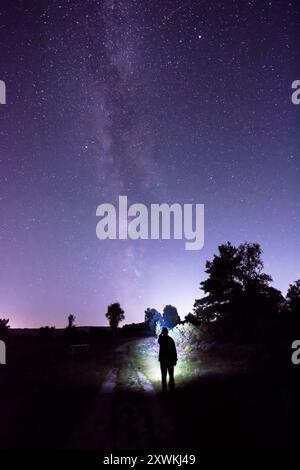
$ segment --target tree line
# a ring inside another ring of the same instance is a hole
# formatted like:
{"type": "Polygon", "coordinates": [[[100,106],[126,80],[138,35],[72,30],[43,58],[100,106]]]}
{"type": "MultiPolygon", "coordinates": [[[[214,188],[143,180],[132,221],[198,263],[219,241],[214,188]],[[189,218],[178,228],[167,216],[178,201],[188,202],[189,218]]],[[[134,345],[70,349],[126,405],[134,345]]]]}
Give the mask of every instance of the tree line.
{"type": "MultiPolygon", "coordinates": [[[[204,296],[195,300],[193,312],[186,315],[184,320],[199,326],[215,340],[248,343],[264,343],[296,337],[300,335],[300,279],[290,284],[285,298],[280,291],[272,286],[272,277],[264,271],[261,246],[257,243],[244,243],[236,246],[228,242],[218,247],[218,253],[214,255],[212,260],[206,262],[205,271],[207,278],[200,283],[200,289],[204,292],[204,296]]],[[[157,324],[171,328],[181,321],[176,308],[168,304],[164,309],[162,314],[153,308],[146,308],[144,322],[126,326],[133,331],[147,329],[154,333],[157,324]]]]}
{"type": "Polygon", "coordinates": [[[194,306],[194,319],[217,338],[247,342],[264,342],[269,339],[276,339],[295,334],[299,331],[300,321],[300,280],[296,280],[289,288],[285,298],[279,290],[270,285],[272,281],[271,275],[265,273],[262,257],[262,249],[258,243],[245,243],[235,246],[229,242],[218,247],[218,254],[214,255],[212,261],[207,261],[205,271],[209,277],[199,284],[205,295],[201,298],[196,300],[194,306]]]}
{"type": "MultiPolygon", "coordinates": [[[[200,326],[212,336],[220,340],[243,342],[264,342],[269,339],[283,338],[292,334],[296,337],[300,330],[300,279],[290,285],[285,298],[279,290],[270,285],[272,281],[271,275],[265,273],[262,257],[262,249],[258,243],[244,243],[236,246],[228,242],[218,247],[218,253],[214,255],[212,260],[206,262],[205,271],[207,278],[200,283],[200,289],[204,292],[204,296],[195,300],[193,312],[186,315],[185,320],[200,326]]],[[[122,327],[129,332],[144,331],[155,333],[157,324],[171,328],[182,322],[175,306],[169,304],[165,306],[162,313],[155,309],[150,307],[145,310],[144,321],[137,324],[126,325],[122,327]]],[[[125,318],[125,312],[117,301],[109,306],[105,315],[114,334],[119,325],[125,318]]],[[[75,334],[75,315],[71,314],[68,318],[68,323],[65,329],[65,335],[71,337],[75,334]]],[[[56,328],[47,326],[39,329],[40,336],[51,336],[56,328]]],[[[9,319],[2,318],[0,322],[0,334],[7,332],[9,327],[9,319]]]]}

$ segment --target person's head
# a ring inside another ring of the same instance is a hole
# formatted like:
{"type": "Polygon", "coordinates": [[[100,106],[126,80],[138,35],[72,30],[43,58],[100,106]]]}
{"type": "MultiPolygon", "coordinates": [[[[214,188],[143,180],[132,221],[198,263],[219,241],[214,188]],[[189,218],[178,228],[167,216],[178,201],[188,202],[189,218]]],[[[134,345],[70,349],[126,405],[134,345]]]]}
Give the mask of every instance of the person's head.
{"type": "Polygon", "coordinates": [[[167,336],[168,334],[168,329],[165,327],[163,327],[162,330],[162,334],[163,336],[167,336]]]}

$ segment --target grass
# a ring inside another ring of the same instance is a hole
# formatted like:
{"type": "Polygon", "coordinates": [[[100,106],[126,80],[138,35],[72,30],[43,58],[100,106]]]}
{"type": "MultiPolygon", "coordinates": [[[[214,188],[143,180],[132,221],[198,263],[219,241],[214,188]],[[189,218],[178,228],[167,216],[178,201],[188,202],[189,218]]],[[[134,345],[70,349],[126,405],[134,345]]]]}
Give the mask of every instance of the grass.
{"type": "MultiPolygon", "coordinates": [[[[131,351],[129,357],[125,357],[125,367],[121,364],[118,378],[119,392],[113,397],[116,402],[115,423],[118,427],[120,417],[117,412],[123,412],[125,404],[135,405],[138,417],[147,403],[147,393],[140,393],[142,389],[134,371],[139,368],[158,392],[160,388],[160,371],[158,359],[158,346],[156,338],[145,338],[137,340],[126,338],[102,338],[91,343],[91,354],[87,357],[71,359],[68,354],[68,341],[61,339],[42,342],[36,338],[20,338],[12,337],[7,339],[7,366],[0,366],[0,396],[1,410],[0,447],[8,449],[62,449],[71,433],[81,421],[85,412],[111,368],[115,363],[114,349],[121,344],[131,342],[131,351]]],[[[298,372],[294,379],[287,378],[275,367],[271,368],[259,360],[256,364],[252,364],[235,351],[226,356],[219,353],[197,352],[181,355],[175,370],[175,377],[177,385],[175,395],[163,403],[174,418],[176,433],[176,448],[196,449],[211,448],[278,448],[292,446],[294,433],[289,421],[293,420],[295,429],[300,415],[297,405],[299,387],[298,372]]]]}
{"type": "Polygon", "coordinates": [[[68,341],[59,339],[47,341],[41,341],[36,338],[7,338],[7,365],[0,367],[0,399],[1,407],[0,448],[62,448],[72,429],[81,418],[87,406],[93,398],[110,369],[114,356],[115,347],[123,340],[116,338],[102,338],[91,344],[90,356],[71,359],[68,353],[68,341]]]}
{"type": "MultiPolygon", "coordinates": [[[[131,350],[132,358],[136,365],[154,386],[157,391],[161,388],[161,383],[160,368],[158,358],[158,346],[156,338],[148,338],[136,341],[133,345],[131,350]]],[[[208,369],[207,365],[200,359],[200,357],[194,354],[186,354],[184,355],[179,355],[178,361],[175,370],[175,379],[177,387],[183,386],[196,379],[202,374],[206,373],[208,369]]]]}
{"type": "MultiPolygon", "coordinates": [[[[175,370],[175,378],[177,386],[175,395],[169,398],[166,404],[174,419],[176,431],[176,448],[189,449],[224,449],[285,448],[292,444],[291,433],[287,426],[286,404],[283,400],[284,394],[283,390],[284,384],[280,375],[269,370],[258,361],[257,365],[250,364],[248,358],[243,359],[234,353],[232,359],[219,353],[205,352],[198,351],[181,357],[175,370]]],[[[156,390],[160,390],[160,373],[158,359],[158,348],[155,337],[135,342],[132,349],[133,359],[141,370],[154,385],[156,390]]]]}

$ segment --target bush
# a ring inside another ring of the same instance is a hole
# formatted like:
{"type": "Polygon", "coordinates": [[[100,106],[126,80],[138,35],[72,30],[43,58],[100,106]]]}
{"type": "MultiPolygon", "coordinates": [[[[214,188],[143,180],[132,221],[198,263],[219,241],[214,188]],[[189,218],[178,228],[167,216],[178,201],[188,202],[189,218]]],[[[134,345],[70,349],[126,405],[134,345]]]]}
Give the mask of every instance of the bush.
{"type": "MultiPolygon", "coordinates": [[[[197,349],[204,335],[202,329],[198,326],[187,322],[176,325],[174,328],[169,330],[169,336],[173,338],[177,349],[180,354],[188,354],[197,349]]],[[[157,336],[159,336],[162,329],[161,325],[157,324],[156,331],[157,336]]]]}
{"type": "Polygon", "coordinates": [[[0,334],[5,334],[7,333],[9,328],[10,328],[9,323],[9,319],[3,319],[5,318],[1,319],[0,320],[0,334]]]}
{"type": "Polygon", "coordinates": [[[142,335],[145,336],[148,332],[146,325],[143,321],[142,323],[137,323],[127,324],[122,327],[122,332],[124,335],[133,336],[137,335],[138,336],[142,335]]]}
{"type": "Polygon", "coordinates": [[[54,337],[55,329],[55,327],[54,326],[48,327],[50,326],[46,326],[39,328],[38,332],[38,336],[42,339],[50,339],[54,337]]]}

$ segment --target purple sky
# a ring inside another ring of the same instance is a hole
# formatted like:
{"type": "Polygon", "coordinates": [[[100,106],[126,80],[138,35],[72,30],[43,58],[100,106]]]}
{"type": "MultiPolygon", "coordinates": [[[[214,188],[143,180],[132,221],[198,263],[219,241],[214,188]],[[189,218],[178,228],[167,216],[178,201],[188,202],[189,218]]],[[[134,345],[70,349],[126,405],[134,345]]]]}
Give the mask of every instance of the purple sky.
{"type": "Polygon", "coordinates": [[[1,5],[0,28],[1,45],[0,78],[7,83],[7,105],[0,105],[0,317],[10,318],[12,327],[29,327],[47,325],[65,326],[68,313],[75,313],[78,325],[106,324],[105,314],[108,303],[119,301],[125,310],[126,322],[142,321],[146,307],[161,309],[168,303],[175,305],[182,317],[191,310],[195,299],[200,296],[199,283],[204,277],[205,261],[211,258],[220,243],[259,242],[262,246],[266,272],[272,275],[275,286],[285,292],[289,284],[300,277],[299,176],[299,136],[300,108],[291,104],[291,82],[299,77],[299,4],[295,1],[170,1],[152,2],[139,0],[67,1],[3,1],[1,5]],[[128,196],[130,203],[205,203],[205,245],[202,251],[185,251],[183,241],[101,241],[96,238],[96,207],[103,202],[115,203],[119,194],[128,196]]]}

